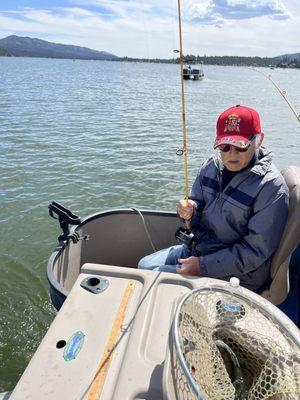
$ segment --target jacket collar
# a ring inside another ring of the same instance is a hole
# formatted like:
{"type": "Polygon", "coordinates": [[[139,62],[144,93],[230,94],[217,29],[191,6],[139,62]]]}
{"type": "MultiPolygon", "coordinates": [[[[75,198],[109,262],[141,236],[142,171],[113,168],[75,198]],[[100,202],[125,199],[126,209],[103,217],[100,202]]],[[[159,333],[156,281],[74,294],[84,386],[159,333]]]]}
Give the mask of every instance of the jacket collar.
{"type": "MultiPolygon", "coordinates": [[[[257,158],[255,163],[251,168],[243,170],[242,174],[252,172],[258,175],[262,176],[266,174],[270,167],[272,162],[272,152],[263,147],[260,147],[256,152],[256,158],[257,158]]],[[[213,155],[213,159],[216,166],[221,173],[224,167],[222,162],[220,158],[215,155],[213,155]]]]}
{"type": "Polygon", "coordinates": [[[253,167],[249,170],[252,172],[256,174],[261,176],[265,175],[268,170],[269,170],[272,163],[272,152],[263,147],[260,147],[257,151],[256,149],[257,155],[257,160],[253,167]]]}

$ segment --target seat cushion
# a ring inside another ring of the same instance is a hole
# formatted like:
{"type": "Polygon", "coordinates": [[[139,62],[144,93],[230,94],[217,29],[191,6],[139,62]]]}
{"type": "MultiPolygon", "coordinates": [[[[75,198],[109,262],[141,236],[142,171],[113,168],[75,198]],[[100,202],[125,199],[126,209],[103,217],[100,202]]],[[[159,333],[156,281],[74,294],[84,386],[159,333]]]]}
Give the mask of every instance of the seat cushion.
{"type": "Polygon", "coordinates": [[[288,186],[290,195],[288,218],[284,232],[277,250],[274,255],[271,266],[271,283],[270,288],[264,291],[261,295],[274,304],[279,304],[284,301],[288,294],[289,288],[288,271],[288,267],[291,254],[300,242],[300,167],[296,166],[289,166],[281,172],[288,186]]]}

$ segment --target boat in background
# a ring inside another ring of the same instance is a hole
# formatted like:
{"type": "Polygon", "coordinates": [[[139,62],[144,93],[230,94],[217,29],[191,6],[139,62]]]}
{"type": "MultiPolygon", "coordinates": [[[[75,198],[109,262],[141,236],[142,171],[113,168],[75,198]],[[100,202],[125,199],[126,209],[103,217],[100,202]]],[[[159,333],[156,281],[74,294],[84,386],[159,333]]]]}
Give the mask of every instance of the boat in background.
{"type": "Polygon", "coordinates": [[[192,68],[191,65],[186,65],[183,69],[183,79],[186,80],[202,80],[204,76],[203,68],[202,66],[198,68],[192,68]]]}

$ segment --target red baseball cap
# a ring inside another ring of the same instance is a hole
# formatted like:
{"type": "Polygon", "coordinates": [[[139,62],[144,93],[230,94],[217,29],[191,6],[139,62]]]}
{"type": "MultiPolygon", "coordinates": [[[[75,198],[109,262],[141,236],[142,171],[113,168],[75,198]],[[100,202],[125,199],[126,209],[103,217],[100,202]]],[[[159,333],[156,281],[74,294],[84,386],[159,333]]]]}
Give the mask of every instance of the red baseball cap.
{"type": "Polygon", "coordinates": [[[214,148],[224,144],[229,144],[239,148],[243,148],[248,146],[254,134],[261,133],[261,127],[259,114],[255,110],[245,106],[237,105],[226,110],[219,116],[216,127],[216,140],[215,138],[214,148]]]}

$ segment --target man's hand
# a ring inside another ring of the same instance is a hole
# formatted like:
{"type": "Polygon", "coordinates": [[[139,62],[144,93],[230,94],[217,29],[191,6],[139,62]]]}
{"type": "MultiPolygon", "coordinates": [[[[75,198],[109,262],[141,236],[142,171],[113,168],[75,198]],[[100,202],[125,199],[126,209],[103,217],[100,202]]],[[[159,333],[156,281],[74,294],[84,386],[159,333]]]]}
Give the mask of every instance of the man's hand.
{"type": "Polygon", "coordinates": [[[200,260],[199,257],[192,256],[185,259],[179,259],[178,262],[182,265],[178,265],[176,268],[177,272],[183,275],[200,276],[201,274],[200,264],[200,260]]]}
{"type": "Polygon", "coordinates": [[[187,199],[189,200],[180,200],[178,203],[177,207],[177,211],[180,217],[186,220],[190,220],[192,216],[193,215],[195,202],[193,200],[187,199]]]}

